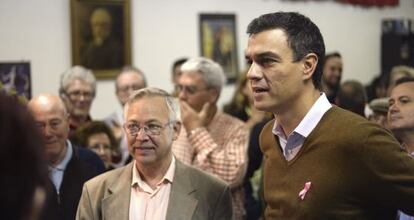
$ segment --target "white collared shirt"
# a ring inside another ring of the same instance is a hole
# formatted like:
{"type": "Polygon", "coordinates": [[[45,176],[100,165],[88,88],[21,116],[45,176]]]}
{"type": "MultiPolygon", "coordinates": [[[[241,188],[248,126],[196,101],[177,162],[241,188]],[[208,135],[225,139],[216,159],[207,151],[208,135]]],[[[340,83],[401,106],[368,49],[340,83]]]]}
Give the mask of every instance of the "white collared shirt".
{"type": "Polygon", "coordinates": [[[297,154],[303,145],[304,141],[317,125],[323,116],[332,106],[329,102],[325,94],[321,92],[321,95],[313,105],[302,120],[289,137],[286,137],[284,133],[283,128],[275,121],[272,132],[279,137],[279,142],[283,152],[285,159],[288,161],[292,160],[297,154]]]}
{"type": "Polygon", "coordinates": [[[131,192],[129,212],[129,220],[165,220],[171,191],[171,186],[173,181],[175,170],[175,160],[174,155],[167,171],[162,179],[157,185],[156,189],[152,189],[145,181],[141,179],[140,175],[136,167],[136,161],[134,161],[133,168],[131,188],[131,192]]]}
{"type": "Polygon", "coordinates": [[[67,166],[71,158],[72,158],[73,152],[72,146],[70,141],[67,140],[66,143],[67,143],[66,148],[67,146],[67,151],[65,156],[61,162],[55,167],[49,165],[49,176],[53,183],[55,187],[58,194],[59,194],[61,185],[62,183],[64,173],[67,166]]]}

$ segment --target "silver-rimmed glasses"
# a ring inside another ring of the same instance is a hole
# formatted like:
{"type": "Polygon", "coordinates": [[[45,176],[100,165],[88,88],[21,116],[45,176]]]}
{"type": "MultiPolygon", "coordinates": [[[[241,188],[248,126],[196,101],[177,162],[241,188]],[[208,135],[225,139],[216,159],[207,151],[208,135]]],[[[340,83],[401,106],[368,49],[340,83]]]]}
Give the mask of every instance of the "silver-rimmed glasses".
{"type": "Polygon", "coordinates": [[[128,122],[124,124],[124,127],[127,132],[131,135],[134,136],[138,135],[139,132],[142,127],[146,135],[160,135],[161,131],[166,127],[172,123],[174,122],[172,121],[170,121],[163,125],[162,125],[155,123],[151,123],[141,126],[138,123],[134,122],[128,122]]]}

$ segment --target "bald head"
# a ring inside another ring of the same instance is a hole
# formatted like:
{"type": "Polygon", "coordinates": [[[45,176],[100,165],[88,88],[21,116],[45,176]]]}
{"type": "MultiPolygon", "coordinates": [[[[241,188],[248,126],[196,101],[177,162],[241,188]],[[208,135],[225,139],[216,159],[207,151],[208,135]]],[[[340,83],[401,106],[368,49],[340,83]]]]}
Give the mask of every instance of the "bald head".
{"type": "Polygon", "coordinates": [[[40,110],[50,110],[54,109],[59,112],[63,115],[67,115],[67,112],[64,104],[60,98],[56,95],[46,93],[35,96],[28,103],[28,107],[32,114],[37,111],[40,110]]]}
{"type": "Polygon", "coordinates": [[[65,107],[62,101],[58,96],[51,94],[41,94],[34,97],[29,101],[28,106],[29,109],[32,114],[44,140],[45,146],[45,150],[46,156],[50,165],[54,166],[60,163],[63,159],[66,154],[66,141],[69,134],[69,130],[68,115],[65,109],[65,107]]]}

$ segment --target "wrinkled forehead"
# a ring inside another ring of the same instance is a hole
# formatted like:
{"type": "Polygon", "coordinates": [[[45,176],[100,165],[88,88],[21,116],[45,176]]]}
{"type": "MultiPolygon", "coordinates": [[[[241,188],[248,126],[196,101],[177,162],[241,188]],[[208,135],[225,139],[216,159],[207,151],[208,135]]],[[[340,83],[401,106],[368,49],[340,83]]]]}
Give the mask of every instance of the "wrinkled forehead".
{"type": "Polygon", "coordinates": [[[134,120],[140,120],[144,121],[157,119],[156,120],[162,121],[169,118],[169,112],[165,97],[150,95],[146,95],[141,97],[137,97],[128,102],[125,108],[125,121],[134,120]]]}
{"type": "Polygon", "coordinates": [[[69,83],[66,88],[66,91],[87,91],[92,92],[93,90],[93,85],[90,83],[84,80],[76,78],[69,83]]]}
{"type": "Polygon", "coordinates": [[[133,71],[126,71],[128,72],[123,72],[123,73],[119,75],[116,81],[116,82],[119,88],[125,85],[136,84],[142,85],[144,84],[144,80],[142,76],[139,74],[133,71]]]}
{"type": "Polygon", "coordinates": [[[206,83],[201,73],[197,71],[185,71],[183,72],[182,72],[180,77],[178,81],[180,85],[187,86],[196,86],[205,85],[206,83]]]}
{"type": "Polygon", "coordinates": [[[56,119],[65,120],[67,117],[67,115],[64,109],[65,108],[63,108],[56,104],[52,105],[46,105],[38,104],[31,105],[29,108],[33,116],[36,121],[47,121],[56,119]]]}
{"type": "Polygon", "coordinates": [[[391,96],[403,96],[414,97],[414,82],[404,82],[402,83],[397,85],[393,88],[391,92],[391,96]]]}

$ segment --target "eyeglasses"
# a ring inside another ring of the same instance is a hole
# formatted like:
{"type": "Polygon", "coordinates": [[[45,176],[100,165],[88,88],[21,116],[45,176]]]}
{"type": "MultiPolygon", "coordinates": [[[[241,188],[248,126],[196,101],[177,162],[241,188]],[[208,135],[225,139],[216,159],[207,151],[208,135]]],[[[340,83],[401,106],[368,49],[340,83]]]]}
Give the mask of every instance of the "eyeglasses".
{"type": "Polygon", "coordinates": [[[190,86],[176,85],[176,90],[179,94],[180,93],[184,91],[185,91],[189,94],[192,95],[196,93],[202,91],[207,90],[210,88],[198,89],[197,86],[190,86]]]}
{"type": "Polygon", "coordinates": [[[142,126],[141,127],[138,123],[132,122],[128,122],[124,124],[124,127],[127,132],[131,135],[134,136],[138,135],[139,132],[142,127],[146,135],[160,135],[162,130],[167,126],[172,123],[174,122],[172,121],[169,122],[163,125],[152,123],[142,126]]]}
{"type": "Polygon", "coordinates": [[[90,92],[86,92],[80,91],[76,90],[78,91],[66,92],[66,93],[69,97],[71,99],[77,99],[81,98],[82,95],[85,99],[92,99],[94,97],[94,93],[90,92]]]}
{"type": "Polygon", "coordinates": [[[134,91],[143,88],[143,86],[139,85],[127,85],[125,86],[119,87],[116,89],[120,92],[125,93],[129,91],[130,90],[134,91]]]}

